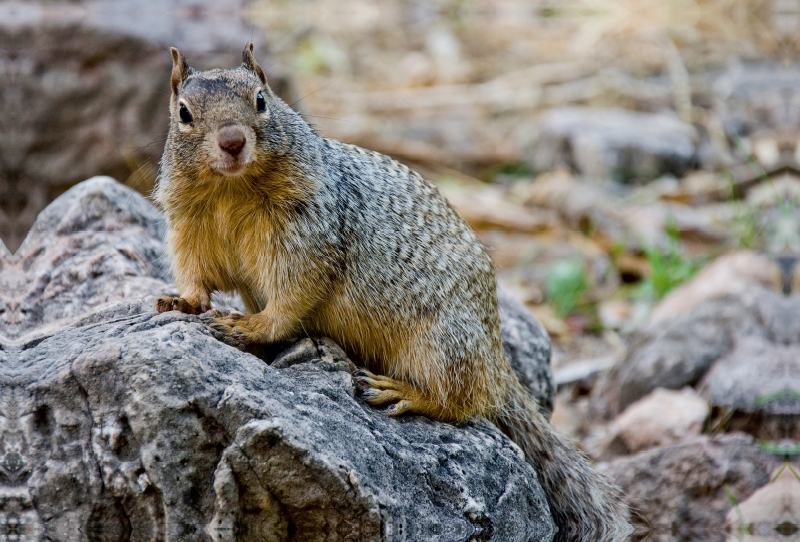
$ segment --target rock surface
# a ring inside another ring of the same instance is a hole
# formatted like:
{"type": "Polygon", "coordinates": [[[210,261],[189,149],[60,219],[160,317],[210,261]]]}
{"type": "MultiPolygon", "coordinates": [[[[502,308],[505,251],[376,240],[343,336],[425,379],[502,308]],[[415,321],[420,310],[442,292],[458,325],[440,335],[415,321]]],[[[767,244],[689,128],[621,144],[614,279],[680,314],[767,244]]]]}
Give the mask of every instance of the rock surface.
{"type": "Polygon", "coordinates": [[[638,534],[633,540],[663,541],[692,540],[715,542],[725,540],[725,519],[731,505],[727,491],[740,503],[769,481],[770,473],[779,465],[780,459],[761,448],[749,435],[730,434],[714,438],[700,437],[689,443],[655,449],[617,460],[609,465],[607,472],[621,487],[633,512],[631,518],[637,528],[638,534]]]}
{"type": "Polygon", "coordinates": [[[549,363],[551,353],[549,337],[543,326],[527,309],[523,304],[503,289],[498,289],[498,303],[500,311],[501,329],[505,353],[511,362],[517,376],[547,415],[552,412],[555,394],[555,388],[553,376],[549,363]]]}
{"type": "Polygon", "coordinates": [[[709,404],[691,388],[687,387],[679,391],[660,389],[656,389],[645,397],[633,403],[615,419],[613,432],[631,453],[647,449],[680,443],[700,434],[705,420],[709,414],[709,404]]]}
{"type": "MultiPolygon", "coordinates": [[[[172,313],[156,314],[142,296],[169,291],[158,213],[136,194],[108,178],[95,178],[74,187],[44,211],[18,256],[5,255],[3,276],[17,282],[3,285],[4,317],[17,318],[0,341],[0,427],[0,519],[34,540],[315,540],[551,540],[555,530],[541,488],[519,449],[490,424],[478,421],[455,426],[412,416],[392,420],[357,397],[350,374],[355,367],[335,344],[321,337],[246,353],[212,332],[201,317],[172,313]]],[[[531,393],[546,410],[552,404],[553,386],[548,364],[549,343],[538,321],[501,290],[501,316],[506,349],[531,393]]]]}
{"type": "Polygon", "coordinates": [[[741,339],[732,353],[717,362],[700,383],[699,392],[716,406],[725,407],[728,412],[777,416],[784,415],[796,416],[800,414],[800,344],[776,344],[762,337],[752,336],[741,339]]]}
{"type": "Polygon", "coordinates": [[[266,59],[265,39],[240,14],[240,0],[194,1],[190,7],[179,0],[90,0],[83,2],[32,1],[6,7],[0,20],[0,56],[8,76],[2,84],[0,151],[0,236],[14,253],[39,212],[51,200],[77,182],[97,174],[111,175],[145,191],[152,187],[167,130],[171,61],[169,46],[181,47],[192,65],[199,68],[235,66],[241,61],[241,51],[249,38],[255,41],[274,90],[284,97],[289,93],[287,80],[266,59]]]}
{"type": "Polygon", "coordinates": [[[650,316],[649,325],[656,325],[666,320],[687,313],[703,300],[723,297],[727,295],[741,295],[758,286],[768,288],[774,286],[776,271],[774,262],[766,256],[750,251],[739,251],[719,257],[702,269],[693,279],[668,293],[665,297],[654,309],[650,316]]]}
{"type": "Polygon", "coordinates": [[[159,534],[182,540],[290,540],[362,540],[397,539],[400,532],[416,540],[433,540],[447,532],[452,540],[480,537],[497,540],[546,540],[554,533],[545,500],[532,469],[523,461],[519,450],[488,423],[471,423],[461,427],[410,417],[395,421],[356,399],[349,371],[354,368],[342,351],[327,341],[306,339],[276,361],[281,370],[218,341],[197,318],[175,313],[157,315],[146,305],[122,302],[19,353],[19,361],[5,371],[5,424],[10,430],[3,451],[5,465],[16,465],[17,482],[4,489],[5,513],[12,501],[46,534],[62,540],[77,540],[82,529],[95,529],[92,540],[126,540],[124,533],[136,533],[142,540],[159,534]]]}
{"type": "Polygon", "coordinates": [[[743,502],[731,509],[726,518],[731,534],[727,540],[741,542],[754,542],[779,541],[796,534],[796,522],[800,515],[800,481],[796,467],[786,464],[771,474],[771,482],[759,489],[743,502]]]}
{"type": "Polygon", "coordinates": [[[567,166],[587,177],[597,179],[613,178],[622,182],[651,180],[665,173],[681,176],[698,164],[696,146],[698,135],[694,127],[679,120],[673,114],[655,113],[642,113],[617,109],[605,109],[571,106],[553,109],[542,115],[539,122],[540,127],[531,155],[533,166],[539,170],[549,170],[559,166],[567,166]]]}
{"type": "Polygon", "coordinates": [[[774,291],[754,287],[740,295],[702,301],[687,314],[665,321],[642,332],[624,361],[612,370],[596,391],[597,407],[607,415],[614,416],[639,399],[658,387],[674,389],[701,384],[701,393],[715,406],[732,407],[750,412],[764,411],[763,395],[788,389],[786,408],[800,413],[800,403],[791,393],[800,390],[800,382],[796,382],[792,352],[800,346],[800,295],[786,297],[774,291]]]}
{"type": "Polygon", "coordinates": [[[70,189],[50,205],[40,214],[16,255],[5,255],[0,282],[0,323],[0,340],[5,344],[28,340],[67,326],[77,318],[101,306],[127,299],[138,299],[172,289],[168,262],[162,240],[165,234],[163,216],[142,197],[108,177],[94,177],[70,189]]]}

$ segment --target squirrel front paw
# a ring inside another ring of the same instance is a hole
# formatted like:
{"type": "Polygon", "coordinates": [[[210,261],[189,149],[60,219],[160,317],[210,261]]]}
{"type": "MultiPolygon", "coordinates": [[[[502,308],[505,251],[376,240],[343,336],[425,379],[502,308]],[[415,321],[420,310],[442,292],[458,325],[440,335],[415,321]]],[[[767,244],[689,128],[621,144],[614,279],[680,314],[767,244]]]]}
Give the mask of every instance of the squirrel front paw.
{"type": "Polygon", "coordinates": [[[180,297],[159,296],[156,302],[156,311],[161,313],[173,310],[188,314],[198,315],[211,310],[210,305],[205,303],[193,304],[185,299],[180,297]]]}
{"type": "Polygon", "coordinates": [[[246,314],[234,313],[229,315],[217,318],[213,318],[209,324],[212,329],[245,345],[258,344],[264,344],[270,342],[268,337],[259,324],[257,318],[253,318],[254,315],[246,314]]]}

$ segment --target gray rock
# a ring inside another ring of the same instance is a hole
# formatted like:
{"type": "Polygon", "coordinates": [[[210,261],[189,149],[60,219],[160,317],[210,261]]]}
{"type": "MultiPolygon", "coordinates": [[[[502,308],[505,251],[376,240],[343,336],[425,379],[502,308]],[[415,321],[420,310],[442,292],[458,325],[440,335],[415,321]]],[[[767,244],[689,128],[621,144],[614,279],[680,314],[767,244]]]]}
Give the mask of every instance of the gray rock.
{"type": "MultiPolygon", "coordinates": [[[[4,280],[12,277],[22,294],[5,283],[1,292],[6,307],[18,307],[14,326],[4,325],[0,366],[0,521],[22,522],[24,534],[34,539],[110,541],[163,539],[198,540],[467,540],[526,541],[551,540],[555,531],[542,490],[518,447],[487,422],[470,422],[456,426],[414,416],[392,419],[357,398],[351,376],[355,367],[344,352],[327,338],[307,338],[293,344],[248,349],[211,331],[201,316],[154,312],[147,296],[172,289],[164,263],[161,216],[139,195],[107,178],[96,178],[77,185],[45,210],[17,256],[4,258],[4,280]]],[[[505,292],[500,292],[504,338],[510,359],[543,408],[551,404],[553,389],[548,363],[549,342],[540,324],[505,292]]]]}
{"type": "Polygon", "coordinates": [[[1,514],[25,512],[28,522],[55,539],[75,540],[88,530],[90,540],[125,540],[128,532],[141,539],[169,534],[182,540],[290,540],[323,540],[550,540],[553,527],[542,491],[519,449],[488,423],[468,423],[458,427],[417,417],[391,419],[357,399],[345,354],[329,341],[306,339],[278,359],[280,370],[219,341],[198,318],[176,313],[154,314],[148,306],[123,303],[18,353],[17,363],[4,364],[2,393],[4,436],[1,464],[16,476],[0,490],[1,514]]]}
{"type": "Polygon", "coordinates": [[[498,303],[500,312],[501,328],[505,352],[511,363],[517,376],[547,416],[552,412],[555,395],[555,388],[552,371],[549,362],[551,354],[550,339],[544,327],[526,307],[503,288],[498,288],[498,303]]]}
{"type": "Polygon", "coordinates": [[[283,96],[291,95],[286,77],[270,66],[263,36],[242,17],[240,0],[194,1],[191,6],[179,0],[90,0],[82,2],[27,1],[24,7],[7,6],[0,21],[0,56],[7,76],[0,85],[0,123],[4,128],[0,136],[0,237],[14,253],[39,212],[50,201],[72,185],[95,174],[111,175],[146,192],[152,187],[167,130],[171,61],[168,46],[180,46],[192,64],[199,68],[235,66],[241,62],[241,50],[250,38],[256,42],[273,89],[283,96]]]}
{"type": "Polygon", "coordinates": [[[666,173],[681,176],[698,165],[696,145],[699,137],[694,127],[679,120],[671,113],[643,113],[618,109],[603,109],[573,106],[557,108],[544,113],[538,121],[538,132],[529,158],[536,170],[549,170],[559,166],[566,166],[589,178],[600,179],[612,178],[622,182],[652,180],[666,173]]]}
{"type": "Polygon", "coordinates": [[[761,448],[749,435],[731,434],[714,438],[700,437],[692,442],[650,450],[631,457],[619,459],[609,465],[607,472],[623,490],[633,514],[631,518],[637,529],[635,539],[653,541],[698,540],[713,542],[725,540],[725,517],[731,506],[728,491],[739,503],[769,481],[770,474],[782,460],[761,448]]]}
{"type": "Polygon", "coordinates": [[[654,308],[649,317],[648,327],[658,327],[662,322],[688,312],[702,301],[731,295],[740,297],[745,296],[754,290],[754,286],[766,288],[774,287],[776,268],[774,260],[764,254],[749,250],[741,250],[722,255],[709,263],[692,278],[682,285],[670,291],[654,308]]]}
{"type": "Polygon", "coordinates": [[[755,287],[749,291],[701,302],[685,315],[666,320],[650,327],[639,335],[625,360],[611,371],[598,387],[594,403],[597,409],[608,416],[614,416],[658,387],[677,389],[687,386],[697,386],[702,396],[714,406],[721,407],[729,414],[735,411],[746,414],[780,415],[800,413],[800,380],[796,377],[798,353],[800,349],[800,296],[787,297],[771,290],[755,287]]]}
{"type": "Polygon", "coordinates": [[[718,361],[699,384],[699,392],[716,406],[724,407],[727,414],[734,412],[742,414],[758,414],[774,416],[785,415],[796,416],[800,415],[800,344],[786,345],[776,344],[758,336],[743,338],[731,354],[718,361]]]}
{"type": "Polygon", "coordinates": [[[612,447],[623,446],[626,452],[637,452],[652,448],[667,446],[687,441],[699,435],[709,414],[709,403],[689,387],[679,390],[667,390],[659,388],[632,404],[614,420],[609,437],[612,447]]]}
{"type": "Polygon", "coordinates": [[[75,319],[105,305],[128,299],[140,299],[146,296],[173,290],[167,257],[163,245],[164,229],[163,216],[142,197],[108,177],[94,177],[70,189],[42,212],[17,253],[3,258],[3,272],[0,276],[0,341],[5,344],[24,342],[70,324],[75,319]]]}
{"type": "Polygon", "coordinates": [[[616,415],[632,403],[659,387],[671,389],[677,389],[697,384],[713,364],[733,350],[739,338],[748,335],[765,335],[766,333],[753,309],[754,301],[740,297],[730,296],[718,300],[704,301],[687,314],[662,323],[658,327],[646,330],[634,339],[634,344],[624,361],[613,368],[601,382],[595,393],[595,406],[609,416],[616,415]]]}

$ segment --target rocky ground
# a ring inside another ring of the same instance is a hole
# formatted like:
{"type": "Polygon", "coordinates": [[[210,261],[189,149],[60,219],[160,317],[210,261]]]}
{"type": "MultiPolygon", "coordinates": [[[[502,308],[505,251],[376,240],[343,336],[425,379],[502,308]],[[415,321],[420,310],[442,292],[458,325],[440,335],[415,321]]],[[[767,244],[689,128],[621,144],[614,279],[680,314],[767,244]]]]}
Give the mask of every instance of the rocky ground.
{"type": "MultiPolygon", "coordinates": [[[[335,344],[319,338],[244,353],[214,334],[199,317],[152,311],[153,294],[174,291],[164,260],[162,217],[145,199],[111,179],[99,177],[74,186],[42,212],[17,254],[4,253],[0,285],[3,370],[2,510],[4,521],[28,536],[70,540],[83,531],[90,540],[147,539],[169,533],[184,539],[316,540],[333,531],[338,538],[401,540],[400,531],[416,540],[546,540],[553,528],[533,472],[522,460],[518,449],[489,425],[477,423],[456,427],[411,417],[396,424],[358,399],[350,375],[355,366],[335,344]]],[[[781,462],[797,452],[797,392],[798,298],[759,284],[772,261],[751,251],[722,256],[664,299],[640,330],[627,338],[627,354],[617,360],[563,360],[552,378],[549,343],[544,328],[507,292],[500,295],[505,346],[521,379],[547,411],[555,401],[554,424],[576,436],[624,490],[641,539],[720,540],[739,529],[792,529],[791,503],[800,493],[800,482],[787,474],[770,484],[771,474],[797,472],[781,462]],[[720,268],[733,275],[720,283],[720,268]]],[[[601,343],[608,338],[565,323],[568,333],[557,337],[565,353],[574,342],[601,343]]]]}

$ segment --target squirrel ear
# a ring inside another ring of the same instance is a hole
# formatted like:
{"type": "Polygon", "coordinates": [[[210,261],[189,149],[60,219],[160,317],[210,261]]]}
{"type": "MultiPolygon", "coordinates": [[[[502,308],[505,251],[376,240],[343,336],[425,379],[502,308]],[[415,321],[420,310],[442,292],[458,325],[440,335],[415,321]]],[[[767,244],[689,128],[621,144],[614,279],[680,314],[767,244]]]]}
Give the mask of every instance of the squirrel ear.
{"type": "Polygon", "coordinates": [[[179,87],[192,71],[183,55],[177,48],[173,47],[170,50],[173,61],[173,65],[171,77],[171,86],[174,95],[177,95],[179,87]]]}
{"type": "Polygon", "coordinates": [[[262,83],[266,84],[266,77],[262,69],[255,59],[253,53],[254,45],[251,41],[245,48],[242,55],[243,61],[242,66],[251,71],[258,76],[262,83]]]}

